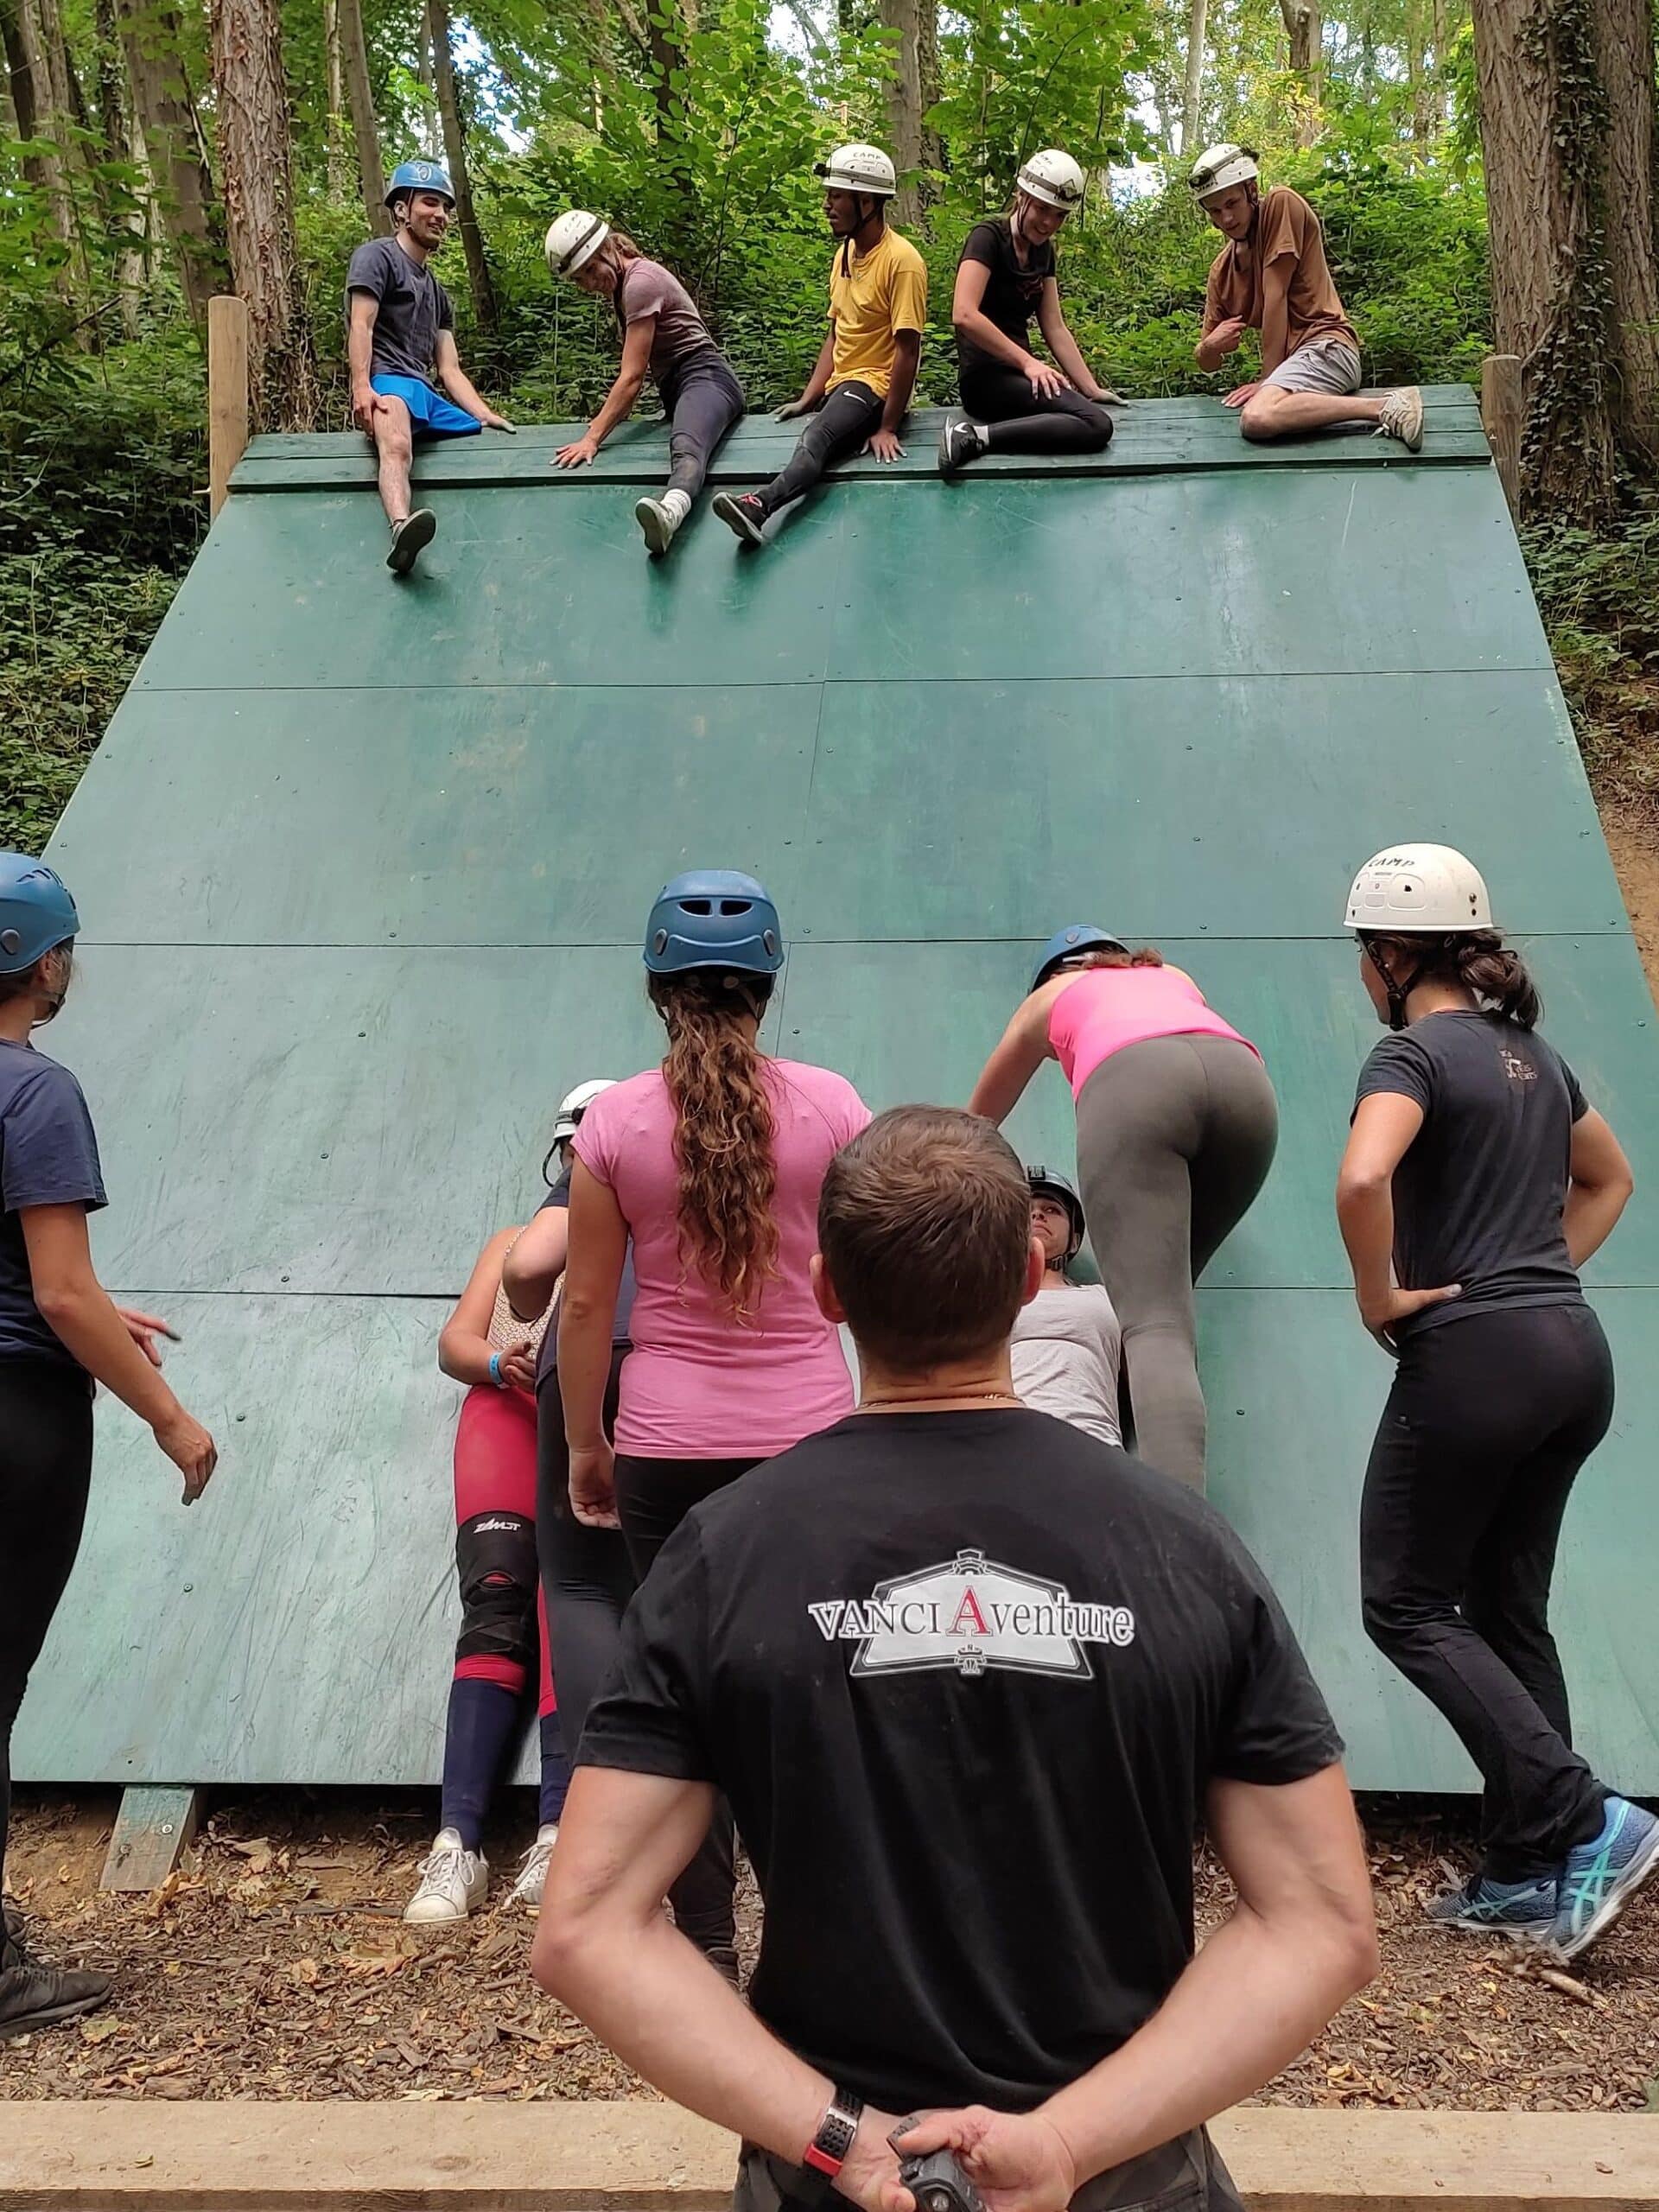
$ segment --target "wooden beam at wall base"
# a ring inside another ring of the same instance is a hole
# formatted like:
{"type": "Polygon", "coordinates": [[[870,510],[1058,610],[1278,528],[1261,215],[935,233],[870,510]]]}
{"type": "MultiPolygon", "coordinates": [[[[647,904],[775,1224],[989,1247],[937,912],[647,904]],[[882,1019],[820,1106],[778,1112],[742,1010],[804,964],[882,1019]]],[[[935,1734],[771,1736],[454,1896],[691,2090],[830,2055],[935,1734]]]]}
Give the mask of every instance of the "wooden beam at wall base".
{"type": "MultiPolygon", "coordinates": [[[[8,2102],[0,2132],[0,2212],[720,2212],[728,2201],[736,2149],[731,2137],[666,2105],[636,2100],[606,2103],[390,2102],[378,2104],[102,2101],[8,2102]]],[[[1644,2212],[1659,2206],[1659,2124],[1641,2115],[1309,2110],[1262,2107],[1237,2109],[1216,2123],[1215,2138],[1254,2212],[1644,2212]]]]}

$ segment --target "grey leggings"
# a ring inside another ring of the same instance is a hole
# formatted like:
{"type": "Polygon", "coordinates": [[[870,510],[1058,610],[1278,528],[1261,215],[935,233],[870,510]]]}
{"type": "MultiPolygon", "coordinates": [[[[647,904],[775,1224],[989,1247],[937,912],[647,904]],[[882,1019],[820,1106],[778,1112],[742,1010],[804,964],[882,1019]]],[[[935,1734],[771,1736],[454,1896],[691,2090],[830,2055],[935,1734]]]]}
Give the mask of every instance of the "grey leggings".
{"type": "Polygon", "coordinates": [[[1197,1371],[1193,1284],[1260,1191],[1274,1157],[1277,1135],[1277,1103],[1264,1066],[1249,1046],[1228,1038],[1194,1034],[1145,1039],[1112,1054],[1090,1075],[1077,1102],[1077,1162],[1084,1212],[1096,1261],[1121,1322],[1137,1456],[1201,1489],[1205,1481],[1205,1410],[1197,1371]]]}
{"type": "Polygon", "coordinates": [[[715,351],[694,361],[663,396],[670,423],[671,468],[667,488],[682,490],[694,500],[703,484],[710,461],[721,442],[745,412],[745,397],[741,385],[724,357],[715,351]]]}

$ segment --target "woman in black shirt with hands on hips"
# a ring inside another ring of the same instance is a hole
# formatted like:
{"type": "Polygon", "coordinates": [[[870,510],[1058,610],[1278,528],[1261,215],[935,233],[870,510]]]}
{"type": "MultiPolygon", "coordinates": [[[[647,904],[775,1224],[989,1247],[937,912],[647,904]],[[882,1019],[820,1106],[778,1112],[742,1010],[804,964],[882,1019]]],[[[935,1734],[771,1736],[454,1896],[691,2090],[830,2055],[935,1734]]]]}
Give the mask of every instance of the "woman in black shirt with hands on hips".
{"type": "Polygon", "coordinates": [[[1360,1522],[1363,1618],[1371,1639],[1448,1719],[1484,1778],[1483,1863],[1464,1885],[1429,1908],[1442,1927],[1548,1937],[1569,1957],[1593,1942],[1659,1861],[1659,1821],[1606,1788],[1573,1748],[1567,1694],[1547,1612],[1558,1535],[1575,1476],[1606,1433],[1614,1405],[1611,1357],[1576,1272],[1612,1231],[1633,1185],[1614,1134],[1536,1028],[1541,1005],[1521,959],[1492,927],[1486,887],[1475,867],[1452,849],[1422,843],[1380,852],[1355,879],[1345,920],[1362,944],[1361,975],[1377,1014],[1392,1031],[1367,1059],[1338,1186],[1338,1211],[1363,1322],[1399,1363],[1368,1467],[1360,1522]]]}

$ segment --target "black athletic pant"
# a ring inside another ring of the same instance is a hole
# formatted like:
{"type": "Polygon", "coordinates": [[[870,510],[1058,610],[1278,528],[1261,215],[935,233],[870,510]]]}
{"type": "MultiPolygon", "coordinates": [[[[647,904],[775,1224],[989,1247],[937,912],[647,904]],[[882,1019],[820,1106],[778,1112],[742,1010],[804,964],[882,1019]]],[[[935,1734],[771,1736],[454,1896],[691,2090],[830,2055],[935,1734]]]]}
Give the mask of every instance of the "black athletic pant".
{"type": "MultiPolygon", "coordinates": [[[[755,1459],[668,1460],[617,1454],[614,1476],[616,1503],[633,1571],[643,1583],[658,1554],[690,1508],[760,1464],[755,1459]]],[[[730,1811],[722,1799],[716,1806],[707,1836],[671,1894],[677,1923],[706,1951],[734,1943],[734,1830],[730,1811]],[[715,1932],[722,1923],[714,1917],[716,1901],[723,1907],[723,1936],[715,1932]]]]}
{"type": "Polygon", "coordinates": [[[666,488],[681,490],[694,500],[703,486],[709,463],[721,442],[744,414],[746,403],[742,388],[723,356],[715,352],[690,364],[663,396],[670,423],[671,470],[666,488]]]}
{"type": "MultiPolygon", "coordinates": [[[[626,1544],[619,1531],[589,1528],[577,1520],[569,1504],[568,1449],[556,1368],[545,1373],[537,1389],[537,1550],[548,1621],[552,1671],[566,1755],[574,1764],[585,1718],[617,1657],[622,1618],[635,1586],[626,1544]]],[[[619,1376],[628,1345],[613,1346],[603,1408],[605,1433],[612,1433],[617,1411],[619,1376]]]]}
{"type": "Polygon", "coordinates": [[[46,1360],[0,1358],[0,1878],[3,1869],[10,1803],[10,1738],[33,1665],[39,1655],[77,1555],[89,1494],[92,1451],[92,1385],[83,1370],[46,1360]]]}
{"type": "Polygon", "coordinates": [[[1110,442],[1114,425],[1104,406],[1069,388],[1045,398],[1034,397],[1028,377],[1014,368],[989,364],[963,371],[960,380],[963,408],[972,421],[987,425],[990,450],[1020,454],[1084,454],[1101,451],[1110,442]]]}
{"type": "Polygon", "coordinates": [[[1597,1316],[1586,1305],[1494,1308],[1420,1329],[1408,1336],[1370,1457],[1361,1510],[1363,1618],[1372,1640],[1446,1718],[1484,1776],[1485,1872],[1510,1883],[1555,1872],[1569,1849],[1599,1833],[1605,1791],[1572,1746],[1567,1693],[1547,1613],[1558,1536],[1573,1479],[1609,1427],[1615,1395],[1611,1357],[1597,1316]]]}
{"type": "Polygon", "coordinates": [[[855,454],[879,427],[885,401],[867,385],[855,380],[835,388],[809,420],[791,459],[781,473],[755,493],[767,515],[801,496],[818,482],[830,464],[855,454]]]}

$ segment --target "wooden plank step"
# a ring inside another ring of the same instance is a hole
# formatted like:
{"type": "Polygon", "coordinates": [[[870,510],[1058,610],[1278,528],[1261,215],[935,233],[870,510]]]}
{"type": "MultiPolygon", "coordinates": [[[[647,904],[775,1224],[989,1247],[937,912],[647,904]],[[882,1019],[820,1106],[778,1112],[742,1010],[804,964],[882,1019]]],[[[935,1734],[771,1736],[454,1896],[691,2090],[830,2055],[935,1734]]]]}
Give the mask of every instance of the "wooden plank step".
{"type": "MultiPolygon", "coordinates": [[[[736,2150],[732,2137],[667,2105],[639,2101],[524,2106],[480,2102],[343,2105],[321,2103],[82,2101],[9,2103],[0,2139],[0,2212],[719,2212],[728,2203],[736,2150]]],[[[1309,2110],[1262,2107],[1237,2109],[1216,2122],[1215,2139],[1254,2212],[1618,2212],[1659,2206],[1659,2127],[1643,2115],[1309,2110]]]]}
{"type": "Polygon", "coordinates": [[[193,1787],[134,1786],[124,1791],[99,1883],[100,1891],[147,1892],[159,1886],[174,1870],[195,1834],[200,1809],[198,1791],[193,1787]]]}

